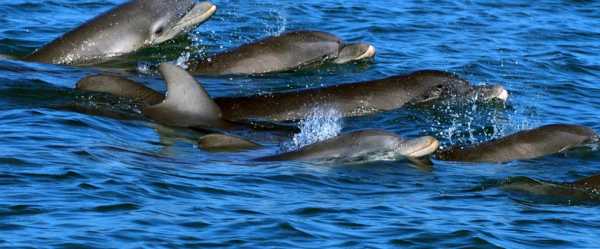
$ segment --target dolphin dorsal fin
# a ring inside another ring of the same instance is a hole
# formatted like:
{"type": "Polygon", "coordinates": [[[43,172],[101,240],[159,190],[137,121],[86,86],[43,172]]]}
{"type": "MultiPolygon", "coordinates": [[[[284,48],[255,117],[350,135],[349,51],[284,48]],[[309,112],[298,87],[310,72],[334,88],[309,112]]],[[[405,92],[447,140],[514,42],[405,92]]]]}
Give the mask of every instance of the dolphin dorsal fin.
{"type": "Polygon", "coordinates": [[[143,110],[144,114],[154,120],[162,124],[182,127],[205,126],[213,127],[213,125],[221,122],[221,111],[218,105],[212,99],[201,85],[185,70],[175,65],[167,63],[164,63],[159,66],[159,70],[164,79],[167,86],[167,91],[165,99],[162,103],[148,107],[143,110]]]}

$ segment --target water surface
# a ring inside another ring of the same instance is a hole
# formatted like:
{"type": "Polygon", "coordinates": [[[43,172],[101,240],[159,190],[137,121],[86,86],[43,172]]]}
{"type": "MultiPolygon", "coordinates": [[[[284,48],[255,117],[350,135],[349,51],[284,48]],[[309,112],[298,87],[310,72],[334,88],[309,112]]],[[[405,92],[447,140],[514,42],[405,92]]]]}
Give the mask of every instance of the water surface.
{"type": "MultiPolygon", "coordinates": [[[[373,42],[378,52],[375,63],[324,67],[319,70],[249,77],[198,77],[212,95],[219,96],[301,88],[381,78],[422,69],[435,69],[454,72],[476,84],[503,84],[512,94],[506,106],[490,105],[436,106],[429,108],[409,108],[348,120],[313,119],[327,131],[381,128],[407,136],[434,135],[444,144],[471,143],[550,123],[577,123],[599,130],[600,90],[600,4],[596,1],[538,1],[532,4],[521,1],[376,1],[336,0],[324,1],[221,1],[217,15],[183,39],[144,51],[119,66],[77,68],[0,59],[0,243],[8,247],[103,248],[138,248],[142,247],[195,248],[222,247],[243,248],[457,248],[538,248],[542,247],[597,248],[600,235],[600,218],[596,204],[551,204],[527,198],[517,198],[498,189],[485,187],[485,182],[520,175],[561,182],[600,172],[600,156],[595,152],[579,152],[499,165],[436,162],[432,172],[419,171],[403,161],[345,165],[321,165],[294,162],[256,163],[250,159],[281,151],[281,144],[292,144],[293,134],[250,132],[246,135],[269,146],[259,151],[229,154],[204,152],[196,147],[193,132],[167,129],[142,120],[124,120],[57,109],[61,104],[89,100],[72,90],[79,78],[104,71],[129,75],[157,89],[165,89],[153,68],[158,62],[205,56],[267,36],[298,29],[316,29],[332,32],[349,41],[373,42]]],[[[124,1],[74,0],[7,0],[0,2],[0,54],[15,57],[23,56],[90,18],[124,1]]],[[[313,137],[318,130],[313,124],[304,136],[313,137]]]]}

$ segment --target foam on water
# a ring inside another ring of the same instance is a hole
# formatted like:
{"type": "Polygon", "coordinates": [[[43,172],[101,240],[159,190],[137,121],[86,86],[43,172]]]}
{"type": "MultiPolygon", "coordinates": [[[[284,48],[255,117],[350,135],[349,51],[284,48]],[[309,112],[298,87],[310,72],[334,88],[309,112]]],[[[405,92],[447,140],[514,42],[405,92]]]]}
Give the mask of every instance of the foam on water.
{"type": "Polygon", "coordinates": [[[276,36],[280,35],[286,30],[287,22],[287,18],[278,10],[271,10],[268,14],[263,17],[266,20],[261,20],[264,24],[266,33],[270,36],[276,36]]]}

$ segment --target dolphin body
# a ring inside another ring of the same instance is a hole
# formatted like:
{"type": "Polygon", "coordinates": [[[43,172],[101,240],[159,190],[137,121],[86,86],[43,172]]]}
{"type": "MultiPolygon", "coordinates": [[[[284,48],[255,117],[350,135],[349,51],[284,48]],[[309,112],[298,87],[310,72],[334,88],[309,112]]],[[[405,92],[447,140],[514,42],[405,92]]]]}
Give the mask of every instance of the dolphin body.
{"type": "MultiPolygon", "coordinates": [[[[207,125],[211,127],[222,126],[228,122],[244,122],[250,120],[274,122],[301,120],[316,108],[323,106],[336,109],[345,117],[366,115],[380,111],[388,111],[413,103],[422,103],[444,98],[477,96],[486,100],[497,98],[504,100],[508,97],[507,91],[500,86],[474,86],[450,73],[435,71],[419,71],[411,74],[364,82],[341,84],[334,86],[247,96],[211,98],[205,90],[194,79],[188,72],[172,64],[164,63],[159,66],[159,70],[165,79],[167,86],[166,96],[161,103],[144,107],[144,114],[162,124],[180,126],[207,125]]],[[[143,95],[142,101],[155,103],[161,94],[153,90],[128,80],[112,76],[90,76],[79,81],[76,86],[77,90],[109,93],[122,97],[138,98],[143,95]]]]}
{"type": "Polygon", "coordinates": [[[194,74],[211,75],[227,75],[260,74],[293,70],[306,66],[326,62],[340,64],[368,59],[375,56],[375,48],[371,45],[363,43],[346,44],[333,34],[316,31],[294,31],[271,37],[249,44],[197,61],[189,62],[189,71],[194,74]]]}
{"type": "Polygon", "coordinates": [[[404,139],[393,133],[380,130],[375,130],[371,129],[347,133],[310,145],[304,147],[294,151],[282,153],[277,155],[259,158],[255,161],[286,161],[290,160],[299,161],[351,161],[365,159],[373,159],[378,160],[395,159],[399,157],[414,158],[422,157],[430,154],[436,151],[439,145],[439,141],[434,138],[429,136],[425,136],[412,139],[404,139]]]}
{"type": "Polygon", "coordinates": [[[159,44],[171,39],[182,33],[186,32],[208,19],[216,10],[216,6],[209,1],[199,2],[192,0],[131,0],[112,9],[92,19],[35,51],[23,60],[54,64],[68,64],[77,65],[96,64],[104,61],[111,57],[117,56],[133,52],[143,48],[159,44]]]}
{"type": "Polygon", "coordinates": [[[521,160],[532,159],[552,154],[563,152],[572,148],[598,141],[598,134],[590,128],[578,125],[562,124],[554,124],[540,127],[535,129],[522,131],[505,137],[465,148],[459,146],[438,152],[437,158],[441,160],[451,161],[474,162],[502,163],[517,160],[521,160]]]}
{"type": "MultiPolygon", "coordinates": [[[[425,136],[412,139],[404,139],[393,133],[375,129],[369,129],[342,134],[332,138],[312,144],[296,150],[266,157],[257,158],[253,160],[258,162],[279,161],[300,161],[322,163],[360,163],[372,161],[397,160],[402,158],[406,159],[419,169],[430,171],[433,164],[427,156],[436,151],[439,146],[439,141],[433,137],[425,136]]],[[[198,146],[207,151],[231,152],[258,149],[264,146],[240,137],[221,133],[214,133],[203,136],[198,139],[198,146]]]]}

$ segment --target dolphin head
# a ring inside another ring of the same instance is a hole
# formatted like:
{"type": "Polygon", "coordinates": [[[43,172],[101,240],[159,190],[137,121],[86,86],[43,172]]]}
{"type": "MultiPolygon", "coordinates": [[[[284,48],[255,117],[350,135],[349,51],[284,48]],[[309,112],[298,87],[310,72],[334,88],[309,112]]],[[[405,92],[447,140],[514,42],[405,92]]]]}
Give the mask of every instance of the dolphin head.
{"type": "Polygon", "coordinates": [[[192,0],[147,0],[144,6],[150,15],[145,21],[147,22],[147,38],[144,44],[150,46],[162,43],[174,38],[179,35],[190,30],[196,26],[209,19],[216,11],[216,6],[209,1],[199,2],[192,0]]]}
{"type": "Polygon", "coordinates": [[[427,103],[434,101],[448,99],[471,99],[481,101],[485,101],[498,100],[503,102],[507,101],[509,94],[507,90],[502,85],[491,85],[473,86],[467,81],[459,78],[451,74],[434,71],[420,71],[416,77],[420,77],[419,89],[420,95],[415,96],[411,102],[416,104],[427,103]]]}
{"type": "Polygon", "coordinates": [[[191,0],[132,0],[115,8],[92,20],[82,28],[86,32],[76,32],[81,33],[91,32],[95,34],[87,38],[90,42],[86,50],[90,50],[99,55],[105,54],[114,55],[119,55],[133,52],[142,48],[158,45],[175,37],[189,30],[208,19],[216,10],[216,6],[209,1],[199,2],[191,0]]]}
{"type": "Polygon", "coordinates": [[[159,44],[187,31],[206,20],[215,12],[216,6],[207,1],[203,2],[198,2],[190,0],[130,0],[90,20],[37,50],[23,59],[27,60],[57,64],[94,64],[112,57],[134,52],[143,48],[159,44]]]}
{"type": "Polygon", "coordinates": [[[416,158],[425,156],[430,154],[434,152],[438,149],[439,145],[439,141],[435,138],[430,136],[422,136],[424,137],[413,138],[415,139],[406,140],[398,144],[397,151],[400,154],[407,157],[411,157],[416,158]]]}
{"type": "Polygon", "coordinates": [[[409,75],[412,84],[411,86],[413,95],[410,102],[414,104],[422,104],[443,99],[451,98],[456,96],[460,96],[471,87],[468,81],[459,78],[454,74],[446,72],[434,70],[423,70],[421,71],[416,71],[409,75]]]}
{"type": "Polygon", "coordinates": [[[438,84],[432,85],[428,88],[423,91],[421,95],[415,97],[412,102],[418,104],[423,103],[427,103],[431,102],[446,99],[450,99],[459,96],[463,96],[464,90],[468,86],[461,86],[453,84],[448,84],[448,82],[443,82],[438,84]]]}
{"type": "Polygon", "coordinates": [[[451,89],[447,86],[449,85],[442,84],[438,84],[425,91],[423,94],[418,96],[414,98],[412,102],[418,104],[423,103],[427,103],[433,101],[438,100],[449,93],[451,89]]]}
{"type": "Polygon", "coordinates": [[[353,44],[347,44],[342,46],[339,52],[338,56],[333,62],[337,64],[342,64],[354,61],[358,61],[370,59],[374,57],[376,53],[375,47],[369,44],[361,43],[357,43],[353,44]]]}
{"type": "Polygon", "coordinates": [[[483,85],[481,86],[475,86],[467,93],[467,97],[470,97],[477,100],[484,101],[488,101],[497,100],[502,102],[506,102],[509,96],[508,92],[503,86],[499,85],[483,85]]]}

